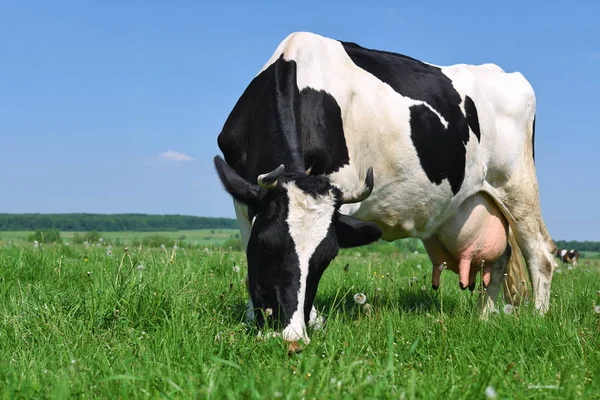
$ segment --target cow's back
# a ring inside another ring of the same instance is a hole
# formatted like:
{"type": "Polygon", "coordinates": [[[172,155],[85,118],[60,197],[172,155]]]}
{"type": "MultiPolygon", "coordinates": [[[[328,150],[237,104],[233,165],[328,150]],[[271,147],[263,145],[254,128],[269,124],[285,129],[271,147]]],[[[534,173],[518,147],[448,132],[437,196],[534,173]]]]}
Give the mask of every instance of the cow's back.
{"type": "Polygon", "coordinates": [[[529,84],[519,73],[507,74],[493,64],[474,66],[464,64],[442,67],[422,62],[399,54],[368,49],[311,33],[301,32],[289,35],[277,48],[235,108],[222,134],[222,143],[236,143],[235,153],[225,147],[224,154],[238,163],[237,168],[251,179],[261,172],[256,166],[266,168],[291,159],[295,169],[310,169],[312,174],[326,174],[343,190],[353,190],[363,184],[366,168],[371,165],[375,173],[375,190],[364,203],[346,206],[343,211],[376,222],[398,237],[428,235],[468,197],[481,190],[487,178],[500,184],[508,166],[514,165],[517,158],[532,152],[527,127],[535,112],[535,98],[529,84]],[[277,141],[262,154],[260,142],[277,141]],[[234,115],[244,115],[244,122],[240,124],[234,115]],[[244,169],[244,164],[252,166],[252,173],[244,169]],[[249,142],[250,153],[241,146],[249,142]],[[280,123],[286,130],[277,130],[280,123]],[[262,102],[268,107],[256,107],[262,102]]]}

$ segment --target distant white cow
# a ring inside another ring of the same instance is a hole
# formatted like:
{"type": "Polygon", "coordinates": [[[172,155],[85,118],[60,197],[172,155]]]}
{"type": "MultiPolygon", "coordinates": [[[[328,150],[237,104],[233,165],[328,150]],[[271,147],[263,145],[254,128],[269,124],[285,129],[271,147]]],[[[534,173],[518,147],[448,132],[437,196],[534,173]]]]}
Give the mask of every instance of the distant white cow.
{"type": "Polygon", "coordinates": [[[572,264],[573,266],[577,266],[579,255],[578,251],[574,249],[569,250],[565,249],[559,249],[556,253],[563,265],[566,264],[572,264]]]}

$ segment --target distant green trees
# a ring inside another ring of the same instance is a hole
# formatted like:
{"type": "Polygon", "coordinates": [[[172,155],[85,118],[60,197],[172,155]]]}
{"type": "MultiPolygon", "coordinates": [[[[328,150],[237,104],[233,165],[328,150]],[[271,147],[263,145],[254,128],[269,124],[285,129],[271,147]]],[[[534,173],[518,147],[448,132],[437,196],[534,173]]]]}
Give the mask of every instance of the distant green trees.
{"type": "Polygon", "coordinates": [[[97,214],[75,213],[73,214],[0,214],[0,231],[28,231],[56,229],[63,231],[82,231],[86,232],[95,231],[165,231],[211,229],[238,229],[237,220],[229,218],[217,218],[180,215],[119,214],[97,214]]]}
{"type": "Polygon", "coordinates": [[[600,252],[600,242],[586,241],[581,242],[577,241],[566,241],[560,240],[555,242],[559,249],[575,249],[578,251],[585,251],[600,252]]]}

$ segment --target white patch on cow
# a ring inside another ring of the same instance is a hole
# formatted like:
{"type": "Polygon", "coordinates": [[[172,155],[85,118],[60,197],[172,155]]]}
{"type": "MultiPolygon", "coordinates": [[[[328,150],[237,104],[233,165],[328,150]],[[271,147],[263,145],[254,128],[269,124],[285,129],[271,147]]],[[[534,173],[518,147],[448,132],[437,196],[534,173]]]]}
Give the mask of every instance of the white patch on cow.
{"type": "Polygon", "coordinates": [[[326,236],[331,223],[335,207],[335,200],[331,192],[316,199],[300,190],[293,181],[282,185],[287,190],[289,201],[289,206],[287,222],[298,259],[300,272],[300,284],[297,296],[297,309],[293,312],[290,322],[283,330],[283,338],[288,341],[295,341],[302,339],[307,345],[310,341],[306,332],[304,309],[306,290],[306,285],[309,269],[309,262],[316,249],[326,236]]]}
{"type": "Polygon", "coordinates": [[[567,252],[567,251],[568,250],[565,249],[561,250],[560,255],[561,258],[563,258],[567,252]]]}

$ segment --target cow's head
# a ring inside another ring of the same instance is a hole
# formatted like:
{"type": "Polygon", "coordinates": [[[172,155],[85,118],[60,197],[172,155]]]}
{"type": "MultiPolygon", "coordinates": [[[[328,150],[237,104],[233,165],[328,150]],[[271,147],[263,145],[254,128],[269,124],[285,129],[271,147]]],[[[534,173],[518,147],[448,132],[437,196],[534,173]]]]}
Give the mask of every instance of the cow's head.
{"type": "Polygon", "coordinates": [[[308,175],[304,173],[285,173],[283,165],[271,172],[258,176],[257,183],[249,182],[240,176],[218,155],[214,161],[218,174],[226,190],[238,201],[248,206],[252,227],[246,251],[248,264],[249,291],[256,311],[256,321],[260,327],[265,323],[265,310],[272,309],[272,320],[281,324],[284,339],[291,342],[303,339],[307,344],[306,326],[320,279],[324,271],[337,254],[340,247],[347,248],[367,244],[379,239],[382,233],[378,226],[340,213],[339,209],[342,204],[362,201],[369,196],[373,188],[373,172],[369,167],[363,189],[345,194],[325,177],[308,175]]]}

